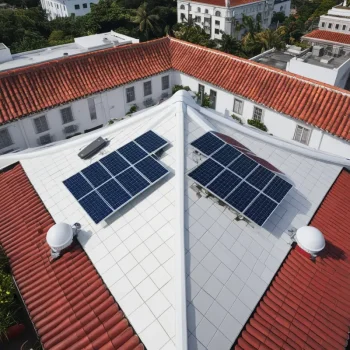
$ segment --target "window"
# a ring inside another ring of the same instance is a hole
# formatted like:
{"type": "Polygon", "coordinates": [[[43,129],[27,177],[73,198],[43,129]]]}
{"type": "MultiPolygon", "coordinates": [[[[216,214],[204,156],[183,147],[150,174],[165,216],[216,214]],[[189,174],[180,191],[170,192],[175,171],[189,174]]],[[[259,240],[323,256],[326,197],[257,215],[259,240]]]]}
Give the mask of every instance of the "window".
{"type": "Polygon", "coordinates": [[[342,30],[346,30],[346,25],[343,25],[342,28],[342,30]]]}
{"type": "Polygon", "coordinates": [[[185,14],[183,13],[181,13],[180,17],[181,15],[181,22],[184,22],[186,17],[185,18],[185,14]]]}
{"type": "Polygon", "coordinates": [[[321,27],[325,27],[325,22],[322,22],[321,25],[321,27]]]}
{"type": "Polygon", "coordinates": [[[199,84],[198,86],[198,90],[200,102],[202,102],[202,100],[204,96],[205,89],[204,85],[199,84]]]}
{"type": "Polygon", "coordinates": [[[293,140],[297,141],[304,144],[308,144],[310,135],[310,129],[305,128],[301,126],[297,125],[294,135],[293,140]]]}
{"type": "Polygon", "coordinates": [[[195,22],[198,23],[202,22],[201,21],[201,17],[200,16],[196,16],[195,18],[195,22]]]}
{"type": "Polygon", "coordinates": [[[210,90],[210,97],[209,95],[210,103],[210,108],[215,109],[216,107],[216,98],[217,92],[213,90],[210,90]]]}
{"type": "Polygon", "coordinates": [[[328,26],[329,29],[333,28],[332,27],[332,23],[329,23],[328,26]]]}
{"type": "Polygon", "coordinates": [[[336,24],[335,27],[336,30],[340,29],[339,28],[339,24],[336,24]]]}
{"type": "Polygon", "coordinates": [[[215,13],[215,17],[216,16],[220,17],[221,15],[220,11],[216,11],[215,13]]]}
{"type": "Polygon", "coordinates": [[[280,7],[280,12],[283,12],[283,6],[280,7]]]}
{"type": "Polygon", "coordinates": [[[205,13],[208,14],[209,13],[208,9],[205,9],[205,13]]]}
{"type": "Polygon", "coordinates": [[[74,6],[75,10],[76,10],[80,9],[80,5],[76,5],[74,6]]]}
{"type": "Polygon", "coordinates": [[[183,5],[181,5],[180,8],[181,10],[185,10],[185,6],[183,5]]]}
{"type": "Polygon", "coordinates": [[[45,115],[38,117],[34,119],[34,123],[35,129],[38,134],[46,131],[50,129],[49,128],[46,117],[45,115]]]}
{"type": "Polygon", "coordinates": [[[52,142],[51,135],[49,134],[45,134],[47,135],[40,136],[40,138],[38,140],[38,144],[40,145],[44,145],[48,144],[52,142]]]}
{"type": "Polygon", "coordinates": [[[238,99],[234,99],[234,101],[233,112],[238,114],[241,115],[242,115],[243,109],[243,101],[242,101],[238,99]]]}
{"type": "Polygon", "coordinates": [[[162,90],[170,89],[169,88],[169,76],[163,76],[162,79],[162,90]]]}
{"type": "Polygon", "coordinates": [[[216,20],[215,23],[215,25],[220,25],[220,21],[216,20]]]}
{"type": "Polygon", "coordinates": [[[96,120],[97,118],[96,108],[94,98],[88,98],[88,106],[91,120],[96,120]]]}
{"type": "Polygon", "coordinates": [[[135,100],[135,90],[133,86],[132,87],[126,88],[126,95],[127,103],[129,103],[135,100]]]}
{"type": "Polygon", "coordinates": [[[197,12],[201,13],[199,12],[201,12],[201,8],[199,6],[197,9],[197,12]]]}
{"type": "Polygon", "coordinates": [[[68,108],[64,108],[59,112],[61,112],[62,124],[64,124],[72,122],[74,120],[72,112],[71,107],[66,107],[68,108]]]}
{"type": "Polygon", "coordinates": [[[0,149],[2,149],[11,146],[13,143],[12,139],[8,130],[9,129],[3,129],[1,130],[0,131],[0,149]]]}
{"type": "Polygon", "coordinates": [[[83,8],[87,8],[87,3],[84,3],[83,6],[83,8]]]}
{"type": "Polygon", "coordinates": [[[264,111],[260,108],[255,106],[254,108],[253,115],[253,120],[257,121],[262,122],[263,112],[264,111]]]}
{"type": "Polygon", "coordinates": [[[144,82],[144,96],[152,95],[152,86],[151,81],[147,81],[149,82],[144,82]]]}
{"type": "Polygon", "coordinates": [[[215,34],[220,34],[220,29],[215,29],[215,34]]]}

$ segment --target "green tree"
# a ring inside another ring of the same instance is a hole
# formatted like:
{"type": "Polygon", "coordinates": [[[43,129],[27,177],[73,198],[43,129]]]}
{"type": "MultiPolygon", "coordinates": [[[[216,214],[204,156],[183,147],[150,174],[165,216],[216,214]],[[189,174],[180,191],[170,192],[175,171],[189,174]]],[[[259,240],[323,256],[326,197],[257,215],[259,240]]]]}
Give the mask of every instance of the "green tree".
{"type": "Polygon", "coordinates": [[[137,10],[133,22],[137,24],[139,28],[140,33],[144,36],[146,40],[149,40],[151,33],[155,37],[159,29],[158,25],[159,17],[157,14],[153,14],[149,11],[147,2],[144,2],[137,10]]]}
{"type": "Polygon", "coordinates": [[[197,25],[191,24],[180,24],[175,28],[174,32],[174,36],[179,39],[183,40],[196,44],[212,48],[214,48],[217,46],[217,42],[213,40],[210,39],[210,35],[205,32],[202,28],[197,25]]]}
{"type": "Polygon", "coordinates": [[[256,41],[259,46],[260,44],[261,50],[262,52],[270,49],[275,48],[278,50],[285,48],[285,43],[282,38],[281,34],[283,28],[281,27],[282,29],[273,31],[274,30],[268,29],[267,29],[257,34],[256,35],[256,41]]]}
{"type": "Polygon", "coordinates": [[[221,32],[222,36],[220,40],[218,40],[219,47],[219,51],[220,50],[224,52],[238,56],[242,56],[245,57],[244,52],[243,54],[242,49],[241,42],[234,37],[223,32],[221,32]]]}

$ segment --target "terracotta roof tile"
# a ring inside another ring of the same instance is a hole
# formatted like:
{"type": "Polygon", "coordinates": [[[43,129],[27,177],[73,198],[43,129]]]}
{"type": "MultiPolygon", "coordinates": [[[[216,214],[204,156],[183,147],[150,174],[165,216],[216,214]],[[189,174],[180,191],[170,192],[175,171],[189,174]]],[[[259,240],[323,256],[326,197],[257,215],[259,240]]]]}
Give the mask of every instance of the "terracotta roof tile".
{"type": "Polygon", "coordinates": [[[350,45],[350,34],[341,33],[339,32],[335,32],[324,30],[317,29],[303,36],[303,38],[307,38],[318,39],[326,41],[350,45]]]}
{"type": "Polygon", "coordinates": [[[180,71],[195,78],[217,86],[225,90],[256,102],[280,113],[313,125],[343,139],[350,140],[350,92],[254,62],[200,46],[167,37],[149,42],[97,51],[21,68],[0,72],[0,123],[8,122],[50,108],[106,90],[172,69],[180,71]]]}
{"type": "Polygon", "coordinates": [[[312,220],[310,224],[321,230],[326,238],[326,248],[314,262],[304,256],[296,249],[292,250],[278,272],[265,295],[252,315],[237,341],[235,349],[245,349],[248,342],[252,346],[252,336],[255,339],[253,349],[272,348],[277,344],[280,349],[344,349],[347,345],[350,326],[350,295],[348,290],[350,283],[350,229],[345,215],[350,209],[350,172],[343,170],[322,203],[312,220]]]}
{"type": "Polygon", "coordinates": [[[144,350],[143,346],[122,312],[113,298],[84,251],[77,243],[59,259],[53,263],[49,262],[49,248],[46,242],[46,232],[55,223],[35,191],[21,166],[16,165],[9,170],[0,173],[0,205],[2,209],[0,213],[0,242],[9,256],[13,274],[27,308],[45,349],[62,350],[114,349],[135,350],[144,350]]]}

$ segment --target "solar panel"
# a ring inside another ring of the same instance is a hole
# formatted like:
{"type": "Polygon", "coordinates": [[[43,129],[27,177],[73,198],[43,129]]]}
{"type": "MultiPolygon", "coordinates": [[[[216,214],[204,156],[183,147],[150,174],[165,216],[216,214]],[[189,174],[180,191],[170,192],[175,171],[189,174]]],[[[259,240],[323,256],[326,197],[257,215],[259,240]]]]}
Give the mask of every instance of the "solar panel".
{"type": "Polygon", "coordinates": [[[145,150],[149,153],[152,153],[167,145],[168,142],[166,140],[159,136],[151,130],[144,134],[134,140],[139,145],[145,150]]]}
{"type": "Polygon", "coordinates": [[[232,163],[228,168],[243,178],[245,178],[257,165],[257,163],[246,156],[242,154],[239,158],[232,163]]]}
{"type": "Polygon", "coordinates": [[[205,186],[211,181],[221,172],[225,169],[224,168],[214,161],[210,159],[208,159],[208,160],[204,162],[198,167],[189,174],[189,176],[202,185],[205,186]]]}
{"type": "Polygon", "coordinates": [[[224,143],[224,142],[217,137],[210,133],[207,133],[202,136],[196,140],[191,143],[191,145],[197,149],[202,153],[208,156],[215,152],[216,151],[225,144],[224,143]]]}
{"type": "Polygon", "coordinates": [[[113,152],[107,156],[100,159],[100,161],[112,175],[116,176],[117,175],[124,170],[129,167],[130,167],[130,164],[121,156],[117,153],[113,152]]]}
{"type": "Polygon", "coordinates": [[[94,163],[82,170],[82,173],[91,184],[95,187],[97,187],[112,177],[108,174],[108,173],[102,166],[100,163],[94,163]]]}
{"type": "Polygon", "coordinates": [[[132,168],[130,168],[125,171],[116,177],[116,180],[133,196],[134,196],[145,189],[149,186],[149,182],[142,177],[137,171],[132,168]]]}
{"type": "Polygon", "coordinates": [[[118,152],[126,159],[132,164],[134,164],[140,160],[148,155],[145,151],[140,148],[136,143],[132,142],[131,142],[118,149],[118,152]]]}
{"type": "Polygon", "coordinates": [[[224,166],[228,165],[234,160],[242,154],[239,151],[232,147],[228,145],[225,145],[225,146],[221,148],[211,156],[214,159],[224,166]]]}
{"type": "Polygon", "coordinates": [[[80,204],[83,208],[89,215],[96,224],[112,213],[112,210],[105,202],[96,192],[93,192],[83,198],[79,201],[80,204]]]}
{"type": "Polygon", "coordinates": [[[248,177],[246,181],[260,190],[261,190],[265,187],[274,176],[274,174],[270,171],[259,165],[248,177]]]}
{"type": "Polygon", "coordinates": [[[82,207],[96,224],[105,219],[114,212],[123,206],[146,189],[167,175],[169,171],[159,163],[152,152],[164,146],[167,142],[151,130],[137,138],[143,149],[133,141],[95,162],[78,173],[63,181],[64,184],[71,193],[79,202],[82,207]]]}
{"type": "Polygon", "coordinates": [[[215,194],[220,198],[224,199],[242,180],[237,176],[230,171],[229,170],[225,170],[224,172],[220,174],[217,178],[210,183],[207,187],[211,192],[215,194]]]}
{"type": "Polygon", "coordinates": [[[272,213],[277,206],[277,203],[272,200],[263,194],[260,194],[255,200],[246,210],[243,214],[259,225],[263,225],[268,218],[272,213]]]}
{"type": "Polygon", "coordinates": [[[150,156],[149,156],[136,164],[135,167],[152,183],[158,180],[168,173],[168,170],[165,168],[158,162],[150,156]]]}
{"type": "Polygon", "coordinates": [[[246,208],[258,194],[259,192],[247,183],[243,182],[224,200],[233,207],[238,209],[239,211],[243,213],[243,212],[246,208]]]}
{"type": "Polygon", "coordinates": [[[63,182],[68,189],[77,200],[78,200],[93,190],[92,186],[88,183],[84,177],[79,173],[77,174],[76,174],[64,181],[63,182]]]}
{"type": "Polygon", "coordinates": [[[117,209],[130,200],[131,196],[113,179],[111,179],[100,187],[97,191],[107,202],[115,211],[117,209]]]}
{"type": "Polygon", "coordinates": [[[278,202],[281,202],[282,200],[292,187],[292,185],[278,176],[276,176],[270,183],[263,192],[273,199],[278,202]]]}

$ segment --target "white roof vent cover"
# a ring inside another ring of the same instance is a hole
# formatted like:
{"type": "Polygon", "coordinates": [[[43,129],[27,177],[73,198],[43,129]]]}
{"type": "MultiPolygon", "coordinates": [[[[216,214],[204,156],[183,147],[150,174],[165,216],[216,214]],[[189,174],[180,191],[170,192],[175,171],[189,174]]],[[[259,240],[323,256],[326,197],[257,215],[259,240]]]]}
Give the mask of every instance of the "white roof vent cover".
{"type": "Polygon", "coordinates": [[[297,230],[295,239],[299,246],[305,251],[313,255],[315,255],[324,249],[325,245],[325,240],[323,234],[317,228],[310,226],[306,226],[302,227],[297,230]]]}
{"type": "Polygon", "coordinates": [[[58,223],[53,226],[48,230],[46,239],[48,244],[53,251],[57,251],[58,252],[66,248],[72,243],[73,239],[73,229],[70,224],[62,223],[58,223]]]}

